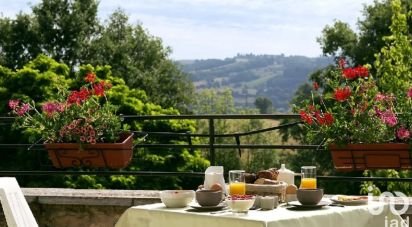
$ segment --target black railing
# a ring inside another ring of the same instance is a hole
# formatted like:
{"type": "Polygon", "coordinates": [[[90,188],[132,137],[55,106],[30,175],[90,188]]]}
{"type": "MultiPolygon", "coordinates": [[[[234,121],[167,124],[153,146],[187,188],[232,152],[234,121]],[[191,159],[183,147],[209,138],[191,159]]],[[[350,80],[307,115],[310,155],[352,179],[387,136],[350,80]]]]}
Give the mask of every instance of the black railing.
{"type": "MultiPolygon", "coordinates": [[[[164,115],[152,116],[130,115],[121,115],[120,117],[126,122],[130,120],[167,120],[178,119],[207,120],[209,129],[207,134],[164,132],[149,132],[141,131],[135,132],[136,136],[141,137],[153,135],[162,136],[175,136],[187,138],[188,144],[147,144],[141,143],[134,146],[137,148],[148,148],[152,147],[173,148],[209,149],[211,165],[215,165],[215,149],[283,149],[306,150],[323,150],[323,146],[315,145],[304,145],[300,144],[292,145],[245,144],[240,143],[240,137],[271,131],[278,130],[284,128],[298,126],[301,122],[298,114],[265,114],[243,115],[233,114],[215,115],[164,115]],[[288,119],[296,120],[294,122],[268,128],[238,133],[216,134],[215,129],[215,121],[224,119],[240,120],[261,119],[269,119],[273,120],[288,119]],[[216,138],[233,137],[237,143],[234,144],[216,144],[216,138]],[[192,137],[209,137],[209,144],[192,144],[192,137]]],[[[172,172],[150,171],[124,171],[126,170],[112,171],[108,170],[102,171],[63,171],[49,170],[45,171],[31,170],[19,170],[17,171],[0,171],[0,176],[33,176],[56,175],[127,175],[144,176],[148,177],[153,176],[174,176],[197,177],[204,177],[204,173],[200,172],[172,172]]],[[[349,181],[358,182],[365,181],[396,182],[412,182],[412,178],[364,177],[338,176],[318,176],[319,181],[349,181]]],[[[0,150],[9,149],[19,149],[24,148],[32,150],[44,150],[44,146],[40,144],[0,144],[0,150]]],[[[0,125],[12,124],[14,117],[0,117],[0,125]]]]}

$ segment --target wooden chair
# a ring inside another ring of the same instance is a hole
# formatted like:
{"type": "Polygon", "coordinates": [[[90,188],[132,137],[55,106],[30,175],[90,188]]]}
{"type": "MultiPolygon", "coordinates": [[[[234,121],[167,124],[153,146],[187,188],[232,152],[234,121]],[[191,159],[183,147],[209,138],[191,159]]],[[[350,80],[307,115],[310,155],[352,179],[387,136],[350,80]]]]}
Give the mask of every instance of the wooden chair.
{"type": "Polygon", "coordinates": [[[1,202],[6,219],[8,227],[39,227],[23,194],[15,178],[7,177],[0,177],[0,196],[1,202]]]}

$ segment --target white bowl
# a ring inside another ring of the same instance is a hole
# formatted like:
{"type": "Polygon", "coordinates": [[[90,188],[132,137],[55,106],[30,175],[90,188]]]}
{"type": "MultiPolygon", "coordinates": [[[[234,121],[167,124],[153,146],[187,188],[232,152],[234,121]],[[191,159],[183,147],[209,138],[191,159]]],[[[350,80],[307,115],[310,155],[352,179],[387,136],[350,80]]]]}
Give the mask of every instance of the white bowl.
{"type": "Polygon", "coordinates": [[[227,205],[231,208],[232,212],[239,213],[247,213],[250,208],[254,205],[255,197],[256,196],[247,196],[243,197],[235,196],[231,196],[233,197],[228,197],[226,201],[227,205]]]}
{"type": "Polygon", "coordinates": [[[194,199],[195,195],[195,191],[191,190],[166,190],[160,192],[160,197],[162,202],[169,208],[180,208],[188,206],[189,203],[194,199]]]}

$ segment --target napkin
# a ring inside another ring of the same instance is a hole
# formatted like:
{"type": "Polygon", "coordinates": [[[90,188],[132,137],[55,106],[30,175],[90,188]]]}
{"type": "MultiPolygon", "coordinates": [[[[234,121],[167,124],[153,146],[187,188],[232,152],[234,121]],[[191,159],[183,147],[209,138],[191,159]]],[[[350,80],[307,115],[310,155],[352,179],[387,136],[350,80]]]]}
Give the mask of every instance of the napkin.
{"type": "Polygon", "coordinates": [[[204,188],[206,189],[210,189],[210,188],[213,184],[218,183],[222,186],[222,190],[224,194],[228,194],[226,193],[226,189],[224,177],[224,171],[223,166],[211,166],[206,169],[205,173],[204,188]]]}

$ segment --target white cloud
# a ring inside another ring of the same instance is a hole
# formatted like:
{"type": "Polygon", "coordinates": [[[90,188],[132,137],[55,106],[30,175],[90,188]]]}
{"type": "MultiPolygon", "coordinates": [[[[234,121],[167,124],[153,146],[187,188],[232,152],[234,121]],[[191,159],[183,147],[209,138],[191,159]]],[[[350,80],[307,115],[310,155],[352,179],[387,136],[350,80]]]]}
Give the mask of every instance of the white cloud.
{"type": "MultiPolygon", "coordinates": [[[[361,16],[362,3],[372,3],[374,0],[166,0],[100,0],[99,17],[103,20],[117,8],[123,8],[129,16],[132,23],[141,22],[150,33],[163,39],[165,44],[171,46],[174,51],[172,57],[176,59],[199,58],[220,58],[229,57],[239,53],[286,54],[315,56],[320,55],[320,50],[315,38],[321,35],[321,31],[325,25],[332,24],[334,19],[338,19],[348,23],[354,28],[357,18],[361,16]]],[[[5,10],[9,15],[13,15],[21,9],[29,10],[28,2],[36,3],[41,0],[0,0],[1,6],[0,11],[5,10]]]]}

